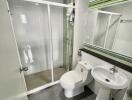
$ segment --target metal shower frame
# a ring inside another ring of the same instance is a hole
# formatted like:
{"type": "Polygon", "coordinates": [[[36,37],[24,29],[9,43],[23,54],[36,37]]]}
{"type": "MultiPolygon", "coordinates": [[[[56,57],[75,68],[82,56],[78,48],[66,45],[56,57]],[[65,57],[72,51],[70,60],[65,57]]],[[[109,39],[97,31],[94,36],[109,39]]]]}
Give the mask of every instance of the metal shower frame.
{"type": "MultiPolygon", "coordinates": [[[[53,47],[52,36],[52,32],[51,19],[51,15],[50,8],[51,10],[50,6],[55,6],[65,8],[74,8],[75,10],[75,6],[70,5],[66,4],[59,3],[47,1],[41,0],[23,0],[26,2],[30,2],[34,3],[47,5],[48,11],[48,20],[49,30],[50,44],[51,53],[50,56],[51,60],[50,58],[51,62],[50,60],[51,64],[51,71],[52,81],[51,82],[44,85],[36,88],[29,91],[27,91],[27,95],[28,95],[32,94],[41,90],[49,87],[59,83],[59,80],[55,81],[54,78],[54,73],[53,69],[54,71],[53,67],[54,69],[53,58],[53,47]]],[[[10,15],[12,26],[13,28],[13,21],[12,23],[11,13],[10,15]]],[[[8,8],[10,12],[9,6],[9,4],[8,7],[8,8]]],[[[8,4],[8,2],[6,3],[8,4]]],[[[26,82],[25,83],[26,85],[26,82]]]]}
{"type": "Polygon", "coordinates": [[[48,22],[49,26],[49,31],[50,43],[51,55],[50,53],[51,62],[50,60],[51,64],[51,73],[52,79],[51,83],[46,84],[43,86],[41,86],[30,91],[28,91],[28,94],[32,94],[33,93],[41,90],[54,85],[60,82],[58,81],[60,80],[56,81],[54,79],[54,71],[53,67],[54,69],[53,58],[53,46],[52,37],[52,33],[51,18],[51,11],[50,13],[51,8],[50,7],[51,5],[54,6],[65,8],[75,8],[75,6],[73,6],[65,4],[53,2],[41,0],[26,0],[24,1],[31,2],[40,4],[44,4],[47,5],[48,9],[48,20],[49,24],[48,22]]]}

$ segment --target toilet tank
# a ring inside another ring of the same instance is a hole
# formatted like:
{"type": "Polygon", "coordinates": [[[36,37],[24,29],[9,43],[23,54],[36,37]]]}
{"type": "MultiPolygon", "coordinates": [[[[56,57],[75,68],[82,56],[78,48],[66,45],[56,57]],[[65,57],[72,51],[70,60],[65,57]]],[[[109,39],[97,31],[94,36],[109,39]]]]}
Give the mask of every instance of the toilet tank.
{"type": "Polygon", "coordinates": [[[86,61],[79,61],[75,69],[76,71],[80,73],[83,79],[83,82],[87,81],[87,82],[91,81],[92,77],[91,72],[92,66],[86,61]]]}

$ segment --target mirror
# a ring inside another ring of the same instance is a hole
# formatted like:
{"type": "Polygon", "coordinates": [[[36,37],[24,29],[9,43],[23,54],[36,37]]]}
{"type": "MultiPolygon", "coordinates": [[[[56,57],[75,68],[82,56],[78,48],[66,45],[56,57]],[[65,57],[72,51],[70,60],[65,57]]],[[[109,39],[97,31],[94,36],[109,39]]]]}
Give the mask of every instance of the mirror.
{"type": "Polygon", "coordinates": [[[98,12],[96,24],[95,30],[93,34],[93,40],[92,45],[103,48],[108,50],[113,51],[122,55],[125,55],[127,57],[132,57],[132,2],[128,2],[123,4],[118,5],[114,5],[109,7],[102,8],[101,10],[98,10],[98,12]]]}

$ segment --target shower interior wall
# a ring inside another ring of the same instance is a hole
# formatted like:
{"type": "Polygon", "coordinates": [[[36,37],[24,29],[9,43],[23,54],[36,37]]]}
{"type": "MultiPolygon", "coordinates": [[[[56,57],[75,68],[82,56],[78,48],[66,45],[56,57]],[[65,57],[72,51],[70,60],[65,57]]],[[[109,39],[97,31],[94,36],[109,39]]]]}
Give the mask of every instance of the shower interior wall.
{"type": "MultiPolygon", "coordinates": [[[[51,69],[50,64],[50,60],[49,56],[51,51],[49,45],[50,45],[49,40],[49,29],[48,16],[48,12],[47,5],[44,5],[26,2],[22,0],[8,0],[13,20],[14,28],[18,45],[19,52],[20,54],[21,62],[23,66],[27,66],[26,62],[25,64],[26,58],[26,54],[24,57],[24,52],[26,52],[27,48],[31,48],[31,52],[32,54],[30,55],[31,59],[31,64],[28,65],[29,69],[25,74],[27,75],[39,72],[45,70],[51,69]]],[[[54,68],[57,67],[63,66],[63,35],[64,29],[63,31],[64,21],[64,15],[67,15],[62,11],[64,11],[63,8],[56,7],[54,6],[50,6],[51,13],[51,19],[52,33],[53,53],[53,58],[54,68]]],[[[56,0],[57,2],[62,3],[63,3],[63,0],[56,0]]]]}

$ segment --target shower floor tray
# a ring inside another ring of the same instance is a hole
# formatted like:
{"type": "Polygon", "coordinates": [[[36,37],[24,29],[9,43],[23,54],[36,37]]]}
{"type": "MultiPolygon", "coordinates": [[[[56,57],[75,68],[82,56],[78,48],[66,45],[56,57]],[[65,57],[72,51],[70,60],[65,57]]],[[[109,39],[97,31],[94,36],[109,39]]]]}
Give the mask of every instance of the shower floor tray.
{"type": "MultiPolygon", "coordinates": [[[[26,86],[27,84],[27,90],[29,91],[40,86],[42,86],[48,83],[51,83],[51,78],[52,80],[51,75],[51,70],[47,70],[43,71],[33,74],[25,76],[26,86]]],[[[54,68],[54,81],[56,81],[60,79],[60,77],[67,71],[63,68],[57,67],[58,68],[54,68]]]]}

